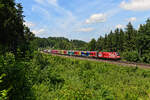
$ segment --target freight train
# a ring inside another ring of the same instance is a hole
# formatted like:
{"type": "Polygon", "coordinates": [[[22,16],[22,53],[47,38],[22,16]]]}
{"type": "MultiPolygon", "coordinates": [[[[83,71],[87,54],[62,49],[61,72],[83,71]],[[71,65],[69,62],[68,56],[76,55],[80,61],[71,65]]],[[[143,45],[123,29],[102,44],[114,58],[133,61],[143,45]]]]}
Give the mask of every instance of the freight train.
{"type": "Polygon", "coordinates": [[[84,51],[70,50],[44,50],[45,54],[46,53],[56,54],[63,55],[75,56],[86,57],[101,58],[106,59],[118,60],[121,59],[121,58],[118,52],[105,52],[91,51],[84,51]]]}

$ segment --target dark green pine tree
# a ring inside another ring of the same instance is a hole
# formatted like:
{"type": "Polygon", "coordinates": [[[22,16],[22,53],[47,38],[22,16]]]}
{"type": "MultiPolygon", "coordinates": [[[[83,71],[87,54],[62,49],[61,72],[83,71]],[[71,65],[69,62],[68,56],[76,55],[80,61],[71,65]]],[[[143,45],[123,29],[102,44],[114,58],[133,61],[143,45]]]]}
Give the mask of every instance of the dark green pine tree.
{"type": "Polygon", "coordinates": [[[101,36],[100,36],[97,41],[96,44],[96,50],[101,51],[104,49],[104,38],[101,36]]]}
{"type": "Polygon", "coordinates": [[[133,27],[131,23],[132,22],[129,22],[126,29],[125,34],[126,34],[125,37],[126,37],[125,40],[126,41],[125,44],[125,49],[128,51],[132,51],[136,50],[136,40],[137,32],[133,27]]]}
{"type": "Polygon", "coordinates": [[[119,44],[120,50],[121,52],[124,51],[124,50],[125,46],[124,48],[125,39],[125,35],[123,30],[121,28],[120,31],[120,39],[119,44]]]}
{"type": "Polygon", "coordinates": [[[29,42],[29,39],[33,38],[34,36],[31,32],[27,31],[26,32],[27,28],[23,25],[24,22],[23,18],[24,20],[23,9],[22,11],[23,7],[22,8],[21,4],[15,4],[14,0],[0,0],[0,31],[1,35],[0,33],[0,45],[2,49],[1,50],[2,53],[9,51],[13,52],[16,56],[17,54],[17,50],[20,49],[23,53],[24,56],[25,54],[26,49],[27,51],[26,47],[30,44],[26,42],[29,42]]]}
{"type": "Polygon", "coordinates": [[[111,31],[108,35],[108,49],[109,51],[113,51],[113,41],[114,43],[113,39],[113,35],[114,33],[112,31],[111,29],[111,31]]]}
{"type": "Polygon", "coordinates": [[[108,51],[108,36],[109,35],[105,34],[104,43],[103,41],[104,46],[103,44],[103,49],[106,51],[108,51]]]}
{"type": "Polygon", "coordinates": [[[114,50],[117,51],[119,51],[120,47],[119,43],[120,45],[120,36],[119,29],[117,28],[114,33],[114,43],[116,43],[112,46],[114,46],[114,50]]]}
{"type": "Polygon", "coordinates": [[[16,14],[17,10],[16,10],[14,1],[12,0],[0,0],[0,39],[1,53],[5,53],[3,52],[10,50],[14,50],[15,46],[15,39],[16,41],[17,32],[15,28],[16,28],[15,26],[16,22],[15,24],[16,18],[16,14]]]}
{"type": "Polygon", "coordinates": [[[140,25],[140,27],[138,31],[137,46],[139,55],[142,59],[144,63],[145,62],[150,63],[150,20],[149,18],[146,22],[146,24],[142,25],[140,25]]]}
{"type": "Polygon", "coordinates": [[[95,51],[96,49],[96,41],[97,40],[93,39],[89,42],[88,47],[90,51],[95,51]]]}

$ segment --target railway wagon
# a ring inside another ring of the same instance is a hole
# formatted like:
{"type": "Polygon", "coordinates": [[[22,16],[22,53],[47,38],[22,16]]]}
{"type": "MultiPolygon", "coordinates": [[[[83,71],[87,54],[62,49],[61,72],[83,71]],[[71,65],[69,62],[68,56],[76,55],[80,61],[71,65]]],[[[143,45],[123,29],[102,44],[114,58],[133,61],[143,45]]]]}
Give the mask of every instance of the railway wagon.
{"type": "Polygon", "coordinates": [[[68,51],[66,50],[64,50],[64,55],[68,55],[68,51]]]}
{"type": "Polygon", "coordinates": [[[81,51],[79,51],[79,56],[81,56],[81,51]]]}
{"type": "Polygon", "coordinates": [[[69,50],[68,53],[68,55],[72,56],[73,54],[74,56],[74,51],[73,50],[69,50]]]}
{"type": "Polygon", "coordinates": [[[77,56],[82,56],[81,51],[74,51],[74,55],[77,56]]]}
{"type": "Polygon", "coordinates": [[[63,50],[58,50],[59,52],[57,53],[62,55],[63,54],[63,50]]]}
{"type": "Polygon", "coordinates": [[[79,51],[74,51],[74,55],[77,56],[79,56],[79,51]]]}
{"type": "Polygon", "coordinates": [[[59,50],[51,50],[51,53],[54,54],[58,54],[59,52],[59,50]]]}
{"type": "Polygon", "coordinates": [[[47,50],[48,53],[51,53],[51,50],[47,50]]]}
{"type": "Polygon", "coordinates": [[[67,50],[60,50],[60,54],[65,55],[67,54],[67,50]]]}
{"type": "Polygon", "coordinates": [[[48,50],[43,50],[43,52],[48,53],[48,50]]]}
{"type": "Polygon", "coordinates": [[[81,51],[81,56],[89,56],[89,52],[87,51],[81,51]]]}
{"type": "Polygon", "coordinates": [[[98,52],[96,51],[90,51],[90,52],[89,56],[92,57],[97,57],[98,52]]]}

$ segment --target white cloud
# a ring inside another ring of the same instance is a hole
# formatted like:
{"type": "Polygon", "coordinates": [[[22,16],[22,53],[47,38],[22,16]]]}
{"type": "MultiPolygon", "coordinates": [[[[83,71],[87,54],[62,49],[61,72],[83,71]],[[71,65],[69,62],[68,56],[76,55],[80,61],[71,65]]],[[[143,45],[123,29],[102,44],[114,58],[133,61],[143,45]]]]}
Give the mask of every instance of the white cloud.
{"type": "Polygon", "coordinates": [[[131,0],[128,2],[126,2],[125,0],[121,2],[120,7],[127,10],[137,11],[141,11],[148,10],[150,9],[150,0],[131,0]]]}
{"type": "Polygon", "coordinates": [[[115,28],[119,28],[120,29],[126,27],[123,25],[119,24],[115,26],[117,27],[115,28]]]}
{"type": "Polygon", "coordinates": [[[88,24],[99,23],[107,21],[106,20],[106,15],[101,13],[99,14],[94,14],[88,19],[87,19],[85,23],[88,24]]]}
{"type": "Polygon", "coordinates": [[[94,30],[94,28],[81,28],[75,31],[79,32],[90,32],[94,30]]]}
{"type": "Polygon", "coordinates": [[[32,22],[27,22],[29,21],[23,23],[25,24],[25,25],[31,28],[32,27],[34,27],[36,25],[32,22]]]}
{"type": "Polygon", "coordinates": [[[32,30],[33,33],[37,35],[42,34],[43,34],[47,31],[43,28],[42,29],[36,30],[32,30]]]}
{"type": "Polygon", "coordinates": [[[39,6],[35,5],[32,6],[32,11],[40,14],[44,17],[48,19],[52,17],[51,16],[49,12],[47,12],[49,11],[39,6]]]}
{"type": "Polygon", "coordinates": [[[50,4],[56,6],[58,5],[57,0],[36,0],[34,1],[42,5],[50,4]]]}
{"type": "Polygon", "coordinates": [[[48,3],[53,5],[58,6],[57,0],[47,0],[48,3]]]}
{"type": "Polygon", "coordinates": [[[132,17],[128,19],[129,22],[133,22],[136,21],[136,17],[132,17]]]}
{"type": "Polygon", "coordinates": [[[44,4],[44,1],[42,0],[36,0],[34,1],[40,4],[44,4]]]}

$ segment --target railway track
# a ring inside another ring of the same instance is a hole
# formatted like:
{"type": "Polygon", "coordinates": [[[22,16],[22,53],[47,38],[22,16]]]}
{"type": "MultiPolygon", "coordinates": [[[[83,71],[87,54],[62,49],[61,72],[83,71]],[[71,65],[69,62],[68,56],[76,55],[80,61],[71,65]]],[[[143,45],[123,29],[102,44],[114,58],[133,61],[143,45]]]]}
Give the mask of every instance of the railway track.
{"type": "Polygon", "coordinates": [[[146,68],[150,69],[150,64],[139,63],[133,62],[123,61],[119,60],[113,61],[115,60],[106,60],[94,58],[86,57],[72,56],[64,55],[52,54],[52,55],[65,57],[69,58],[73,58],[77,59],[86,60],[95,61],[104,62],[108,63],[113,64],[124,66],[135,67],[146,68]]]}

